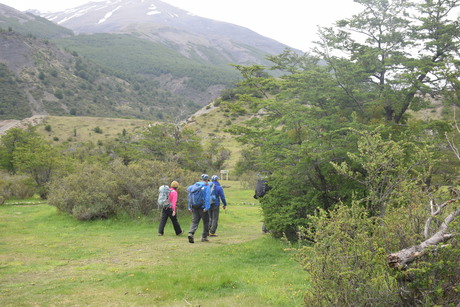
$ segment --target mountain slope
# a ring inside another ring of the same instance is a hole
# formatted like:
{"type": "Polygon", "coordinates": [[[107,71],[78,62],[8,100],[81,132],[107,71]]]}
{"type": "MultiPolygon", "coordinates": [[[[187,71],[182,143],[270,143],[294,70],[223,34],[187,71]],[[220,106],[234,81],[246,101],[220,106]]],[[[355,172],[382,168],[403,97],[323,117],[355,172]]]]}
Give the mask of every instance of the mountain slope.
{"type": "Polygon", "coordinates": [[[33,36],[46,39],[74,35],[71,30],[55,24],[44,18],[28,13],[21,12],[0,3],[0,29],[7,30],[13,30],[24,35],[33,36]]]}
{"type": "Polygon", "coordinates": [[[9,87],[3,84],[1,90],[10,93],[7,98],[0,98],[0,118],[20,118],[35,114],[70,115],[116,117],[130,117],[148,119],[184,119],[219,96],[221,91],[240,79],[240,75],[230,64],[250,65],[255,64],[270,65],[265,56],[282,52],[286,46],[242,27],[195,16],[158,0],[108,0],[103,2],[91,3],[63,12],[43,15],[57,24],[28,13],[22,13],[6,6],[1,6],[3,14],[0,19],[0,51],[1,77],[8,81],[9,87]],[[34,37],[52,39],[43,41],[34,37]],[[29,35],[36,29],[36,35],[29,35]]]}
{"type": "Polygon", "coordinates": [[[156,82],[145,80],[138,81],[134,80],[127,81],[117,77],[74,52],[68,52],[47,41],[21,35],[14,32],[0,32],[0,93],[0,119],[20,119],[33,115],[70,115],[116,117],[126,117],[148,119],[165,119],[174,115],[191,113],[198,108],[192,101],[176,96],[165,90],[156,82]]]}
{"type": "Polygon", "coordinates": [[[185,56],[191,58],[195,57],[212,64],[221,65],[232,63],[241,64],[261,64],[266,63],[265,56],[269,54],[280,54],[287,46],[258,34],[246,28],[197,16],[158,0],[108,0],[103,2],[93,2],[62,12],[43,14],[42,16],[60,25],[72,29],[76,34],[113,33],[126,33],[141,38],[161,43],[179,52],[185,56]]]}

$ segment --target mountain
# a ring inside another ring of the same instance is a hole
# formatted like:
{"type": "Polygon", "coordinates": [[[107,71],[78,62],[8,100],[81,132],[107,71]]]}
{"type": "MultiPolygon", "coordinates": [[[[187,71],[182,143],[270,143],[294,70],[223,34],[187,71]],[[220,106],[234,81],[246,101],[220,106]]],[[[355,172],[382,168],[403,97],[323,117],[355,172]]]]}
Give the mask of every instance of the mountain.
{"type": "Polygon", "coordinates": [[[119,33],[130,34],[140,38],[160,43],[172,48],[187,57],[217,65],[226,65],[230,63],[239,64],[263,64],[268,62],[263,58],[268,54],[272,55],[281,53],[287,46],[276,41],[260,35],[246,28],[228,23],[213,20],[197,16],[158,0],[108,0],[103,2],[93,2],[71,9],[62,12],[42,14],[47,19],[72,30],[77,34],[112,33],[119,33]]]}
{"type": "Polygon", "coordinates": [[[68,36],[73,34],[72,30],[58,25],[44,18],[28,12],[24,13],[7,6],[0,3],[0,29],[7,30],[15,29],[14,31],[27,36],[33,36],[47,39],[52,38],[68,36]]]}
{"type": "Polygon", "coordinates": [[[230,64],[270,64],[264,57],[282,52],[287,46],[245,28],[196,16],[158,0],[108,0],[104,2],[89,3],[67,11],[36,16],[30,12],[21,12],[0,4],[0,91],[8,94],[0,97],[0,119],[19,118],[33,114],[99,116],[106,117],[126,117],[159,120],[166,119],[184,119],[219,96],[222,90],[229,87],[242,77],[230,64]]]}
{"type": "Polygon", "coordinates": [[[174,95],[162,88],[158,83],[144,79],[140,80],[126,80],[118,77],[103,68],[74,52],[67,51],[46,40],[23,36],[13,31],[0,31],[0,94],[0,119],[21,119],[34,115],[70,115],[112,117],[123,117],[159,120],[191,113],[199,107],[192,100],[174,95]]]}

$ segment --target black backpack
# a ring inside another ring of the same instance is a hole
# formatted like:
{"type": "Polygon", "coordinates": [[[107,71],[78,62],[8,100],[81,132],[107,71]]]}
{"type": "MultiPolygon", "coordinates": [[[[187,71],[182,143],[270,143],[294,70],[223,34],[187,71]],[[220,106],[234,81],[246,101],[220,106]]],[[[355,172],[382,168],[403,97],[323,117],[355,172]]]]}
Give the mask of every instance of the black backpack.
{"type": "Polygon", "coordinates": [[[256,185],[256,187],[254,197],[256,199],[261,198],[272,188],[266,183],[268,182],[267,180],[259,179],[256,185]]]}

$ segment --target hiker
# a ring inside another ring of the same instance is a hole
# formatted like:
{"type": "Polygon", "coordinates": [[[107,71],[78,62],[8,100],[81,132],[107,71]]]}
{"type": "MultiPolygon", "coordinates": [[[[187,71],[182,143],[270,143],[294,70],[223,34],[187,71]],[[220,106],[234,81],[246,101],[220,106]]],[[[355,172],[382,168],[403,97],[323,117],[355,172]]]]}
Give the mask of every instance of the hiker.
{"type": "Polygon", "coordinates": [[[162,213],[161,220],[159,225],[158,234],[159,236],[163,236],[166,223],[169,217],[173,225],[176,235],[180,235],[183,234],[183,230],[181,228],[177,219],[177,201],[178,197],[177,188],[179,187],[179,183],[177,181],[173,181],[170,185],[169,192],[169,205],[164,206],[162,209],[162,213]]]}
{"type": "MultiPolygon", "coordinates": [[[[254,197],[255,199],[259,199],[263,198],[268,191],[272,189],[271,188],[268,184],[268,181],[266,180],[261,179],[260,174],[258,174],[258,178],[259,178],[256,185],[254,197]]],[[[265,223],[263,223],[262,226],[262,232],[265,234],[270,232],[266,227],[265,223]]]]}
{"type": "Polygon", "coordinates": [[[188,202],[188,210],[192,212],[192,221],[188,235],[188,239],[190,243],[194,243],[194,234],[198,227],[199,223],[202,218],[203,222],[203,231],[201,240],[202,242],[209,241],[208,237],[209,233],[209,224],[210,194],[210,190],[212,183],[209,183],[209,176],[206,174],[201,174],[201,181],[195,183],[187,188],[188,193],[189,191],[188,202]]]}
{"type": "Polygon", "coordinates": [[[211,178],[213,185],[211,189],[211,204],[209,213],[210,219],[210,236],[212,237],[217,236],[216,232],[218,225],[219,214],[220,208],[220,201],[222,201],[224,211],[226,208],[227,204],[222,186],[220,185],[219,180],[220,179],[217,175],[213,175],[211,178]]]}

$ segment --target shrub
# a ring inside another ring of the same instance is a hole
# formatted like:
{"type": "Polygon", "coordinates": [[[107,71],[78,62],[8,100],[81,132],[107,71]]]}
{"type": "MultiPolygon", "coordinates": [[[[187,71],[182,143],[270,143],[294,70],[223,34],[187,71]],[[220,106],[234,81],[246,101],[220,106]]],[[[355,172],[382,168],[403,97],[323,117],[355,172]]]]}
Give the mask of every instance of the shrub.
{"type": "Polygon", "coordinates": [[[16,175],[12,176],[6,174],[2,174],[2,179],[0,179],[0,197],[1,195],[4,201],[11,198],[23,199],[32,197],[35,193],[35,189],[36,187],[33,180],[29,177],[20,175],[16,175]]]}
{"type": "Polygon", "coordinates": [[[157,208],[158,187],[165,184],[168,185],[174,180],[178,181],[181,185],[178,190],[179,194],[178,204],[179,208],[185,210],[187,205],[187,193],[185,189],[188,185],[194,183],[196,180],[191,173],[179,168],[177,164],[157,161],[142,161],[130,164],[127,166],[118,161],[113,164],[113,172],[118,183],[119,189],[119,193],[117,203],[120,209],[132,217],[140,215],[148,215],[152,210],[157,208]]]}
{"type": "Polygon", "coordinates": [[[57,178],[51,183],[49,196],[48,200],[50,205],[56,206],[60,211],[68,213],[81,220],[89,220],[99,218],[106,218],[112,215],[116,212],[116,207],[115,203],[117,187],[111,172],[105,170],[99,165],[84,164],[77,168],[75,172],[63,178],[57,178]]]}
{"type": "Polygon", "coordinates": [[[300,261],[305,265],[305,269],[310,273],[311,284],[305,296],[305,302],[307,306],[382,306],[386,305],[397,306],[398,296],[396,291],[397,283],[391,276],[386,261],[386,251],[380,247],[378,240],[373,236],[380,226],[374,219],[369,218],[366,210],[356,204],[350,207],[342,206],[329,214],[323,211],[317,216],[312,218],[311,227],[315,232],[306,230],[301,235],[315,241],[314,245],[301,248],[299,254],[300,261]]]}
{"type": "Polygon", "coordinates": [[[64,97],[63,91],[59,89],[57,90],[56,90],[54,94],[56,98],[61,99],[65,98],[64,97]]]}
{"type": "Polygon", "coordinates": [[[117,160],[109,167],[104,167],[100,165],[86,164],[76,167],[77,171],[62,178],[55,178],[50,187],[48,200],[50,205],[56,206],[60,211],[65,212],[80,220],[89,220],[109,217],[118,213],[123,213],[135,218],[141,215],[148,215],[157,207],[156,200],[158,196],[158,186],[169,183],[173,180],[180,182],[178,205],[180,209],[185,209],[187,204],[187,194],[184,188],[196,180],[192,174],[177,167],[176,163],[169,163],[154,161],[143,161],[127,165],[117,160]]]}
{"type": "Polygon", "coordinates": [[[369,213],[361,206],[354,203],[349,207],[343,205],[329,213],[323,211],[318,215],[311,218],[311,227],[300,232],[301,238],[316,242],[298,249],[298,258],[310,275],[311,285],[305,296],[305,305],[328,306],[456,306],[460,303],[459,291],[460,269],[457,262],[460,257],[460,248],[458,244],[460,225],[458,221],[449,225],[456,237],[441,246],[435,247],[410,265],[407,270],[395,271],[387,265],[387,256],[391,253],[417,244],[425,239],[421,234],[427,217],[427,209],[419,200],[409,206],[389,209],[383,218],[369,217],[369,213]]]}

